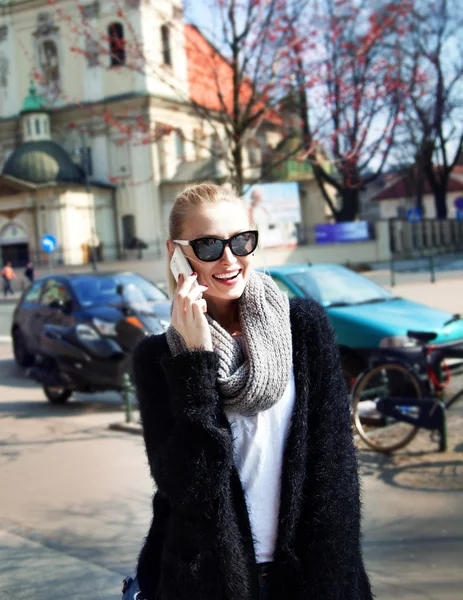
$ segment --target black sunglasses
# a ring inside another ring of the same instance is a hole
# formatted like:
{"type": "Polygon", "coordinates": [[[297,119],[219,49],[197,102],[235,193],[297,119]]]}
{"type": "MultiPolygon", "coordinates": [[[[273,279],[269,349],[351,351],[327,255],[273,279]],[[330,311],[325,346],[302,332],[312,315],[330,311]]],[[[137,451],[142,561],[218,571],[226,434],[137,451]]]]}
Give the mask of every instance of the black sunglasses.
{"type": "Polygon", "coordinates": [[[207,262],[211,262],[219,260],[223,256],[226,246],[229,246],[233,254],[240,257],[248,256],[256,249],[258,242],[258,231],[254,230],[250,230],[235,235],[228,239],[223,239],[215,237],[204,237],[193,240],[173,240],[173,242],[182,245],[190,245],[196,257],[202,261],[207,262]]]}

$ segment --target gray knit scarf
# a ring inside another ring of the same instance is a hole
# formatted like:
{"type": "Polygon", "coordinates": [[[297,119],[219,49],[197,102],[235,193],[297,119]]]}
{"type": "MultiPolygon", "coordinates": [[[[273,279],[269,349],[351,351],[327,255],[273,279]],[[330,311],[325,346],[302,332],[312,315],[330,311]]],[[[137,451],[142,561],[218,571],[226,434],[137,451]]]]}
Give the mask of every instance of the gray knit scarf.
{"type": "MultiPolygon", "coordinates": [[[[251,416],[271,408],[281,398],[288,383],[292,366],[292,343],[289,313],[289,301],[287,295],[283,293],[269,276],[252,270],[239,303],[239,311],[243,337],[242,344],[232,336],[207,314],[214,350],[219,357],[218,376],[218,387],[225,410],[251,416]]],[[[167,331],[167,339],[171,354],[175,356],[187,350],[183,338],[171,325],[167,331]]]]}

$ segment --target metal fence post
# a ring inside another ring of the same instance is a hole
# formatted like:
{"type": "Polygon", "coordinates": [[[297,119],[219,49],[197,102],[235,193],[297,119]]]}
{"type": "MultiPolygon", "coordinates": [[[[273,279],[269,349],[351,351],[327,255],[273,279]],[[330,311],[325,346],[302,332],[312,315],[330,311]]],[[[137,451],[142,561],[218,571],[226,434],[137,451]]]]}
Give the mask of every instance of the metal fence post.
{"type": "Polygon", "coordinates": [[[435,269],[434,256],[431,254],[429,257],[429,265],[430,271],[431,283],[435,283],[436,280],[435,275],[435,269]]]}
{"type": "Polygon", "coordinates": [[[394,287],[396,282],[395,279],[395,264],[394,259],[392,256],[390,262],[391,281],[391,287],[394,287]]]}
{"type": "Polygon", "coordinates": [[[122,391],[125,407],[126,423],[132,423],[132,405],[131,394],[132,388],[130,376],[127,372],[123,376],[123,393],[122,391]]]}

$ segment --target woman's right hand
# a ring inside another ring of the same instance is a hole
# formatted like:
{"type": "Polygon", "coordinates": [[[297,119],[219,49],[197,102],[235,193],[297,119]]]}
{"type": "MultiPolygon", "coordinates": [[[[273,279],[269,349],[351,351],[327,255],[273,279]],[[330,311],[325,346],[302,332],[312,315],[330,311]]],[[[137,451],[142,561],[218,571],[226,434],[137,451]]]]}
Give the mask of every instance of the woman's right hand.
{"type": "Polygon", "coordinates": [[[183,275],[179,276],[176,293],[173,302],[173,308],[171,322],[172,325],[183,338],[189,350],[204,350],[213,351],[211,332],[205,314],[207,307],[206,302],[202,297],[202,293],[208,289],[207,286],[195,285],[197,281],[197,276],[195,273],[185,279],[183,275]]]}

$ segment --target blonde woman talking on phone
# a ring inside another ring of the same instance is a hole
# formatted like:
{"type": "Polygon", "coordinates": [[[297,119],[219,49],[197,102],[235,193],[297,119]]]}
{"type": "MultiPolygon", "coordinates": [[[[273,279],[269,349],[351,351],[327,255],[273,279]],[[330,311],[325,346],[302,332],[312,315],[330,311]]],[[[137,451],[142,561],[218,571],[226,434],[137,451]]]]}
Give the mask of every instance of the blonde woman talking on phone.
{"type": "Polygon", "coordinates": [[[248,206],[233,193],[213,184],[202,184],[187,189],[177,197],[170,216],[170,230],[167,245],[170,258],[179,246],[194,273],[181,275],[174,289],[172,321],[166,334],[145,339],[134,354],[134,370],[149,467],[157,488],[153,502],[153,519],[138,561],[137,576],[140,600],[370,600],[372,596],[361,552],[359,487],[356,457],[350,427],[349,406],[335,338],[323,308],[312,300],[289,300],[269,277],[252,269],[252,257],[258,244],[258,233],[250,228],[248,206]]]}

